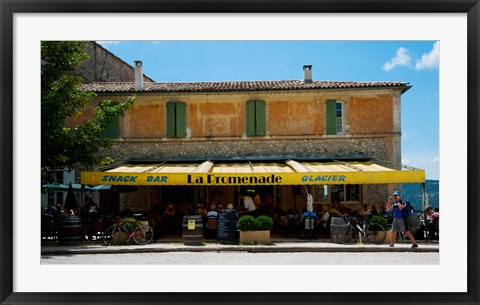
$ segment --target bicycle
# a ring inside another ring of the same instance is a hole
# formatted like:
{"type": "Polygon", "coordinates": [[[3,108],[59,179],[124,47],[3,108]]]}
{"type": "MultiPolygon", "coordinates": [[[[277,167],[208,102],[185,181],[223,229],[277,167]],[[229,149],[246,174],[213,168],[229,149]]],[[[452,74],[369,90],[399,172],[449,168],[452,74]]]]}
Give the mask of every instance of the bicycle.
{"type": "Polygon", "coordinates": [[[381,225],[377,223],[372,223],[366,216],[355,222],[353,218],[343,215],[343,217],[347,223],[342,225],[338,227],[336,234],[338,241],[343,244],[351,244],[357,241],[360,234],[365,237],[370,243],[377,244],[382,244],[386,237],[386,232],[385,228],[381,225]]]}
{"type": "Polygon", "coordinates": [[[135,220],[133,227],[129,230],[123,225],[121,220],[118,217],[115,221],[115,224],[106,229],[103,235],[103,241],[105,245],[109,246],[117,244],[121,241],[126,243],[133,239],[137,245],[145,245],[151,242],[153,238],[154,233],[151,227],[145,224],[141,224],[138,220],[135,220]]]}

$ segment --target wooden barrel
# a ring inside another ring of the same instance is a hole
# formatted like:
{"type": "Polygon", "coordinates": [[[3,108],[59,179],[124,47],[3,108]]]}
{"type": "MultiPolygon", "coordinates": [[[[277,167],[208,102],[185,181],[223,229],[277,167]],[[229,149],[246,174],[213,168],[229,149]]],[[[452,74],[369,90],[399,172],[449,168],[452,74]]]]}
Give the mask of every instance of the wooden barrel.
{"type": "Polygon", "coordinates": [[[182,230],[182,236],[184,240],[184,245],[200,245],[203,240],[203,223],[201,215],[187,215],[183,217],[182,230]]]}
{"type": "Polygon", "coordinates": [[[343,217],[331,217],[330,230],[330,237],[333,242],[338,242],[337,235],[337,229],[342,225],[347,223],[343,217]]]}
{"type": "Polygon", "coordinates": [[[82,227],[81,218],[77,216],[70,216],[66,217],[62,217],[59,219],[58,230],[58,239],[61,245],[77,245],[81,243],[82,237],[82,227]]]}

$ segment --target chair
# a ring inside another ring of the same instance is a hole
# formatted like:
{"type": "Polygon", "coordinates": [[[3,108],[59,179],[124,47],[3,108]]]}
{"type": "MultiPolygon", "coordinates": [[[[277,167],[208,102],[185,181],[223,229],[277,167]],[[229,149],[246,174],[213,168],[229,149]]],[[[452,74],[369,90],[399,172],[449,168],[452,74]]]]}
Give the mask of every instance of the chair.
{"type": "Polygon", "coordinates": [[[95,217],[92,217],[91,222],[90,235],[95,238],[98,239],[102,238],[104,232],[106,228],[106,222],[104,218],[102,217],[97,217],[99,216],[95,217]]]}
{"type": "Polygon", "coordinates": [[[42,216],[41,223],[42,239],[57,239],[57,231],[54,217],[47,215],[46,216],[42,216]]]}
{"type": "Polygon", "coordinates": [[[217,223],[217,218],[215,217],[208,217],[207,220],[207,226],[206,235],[207,239],[209,238],[216,239],[217,223]]]}

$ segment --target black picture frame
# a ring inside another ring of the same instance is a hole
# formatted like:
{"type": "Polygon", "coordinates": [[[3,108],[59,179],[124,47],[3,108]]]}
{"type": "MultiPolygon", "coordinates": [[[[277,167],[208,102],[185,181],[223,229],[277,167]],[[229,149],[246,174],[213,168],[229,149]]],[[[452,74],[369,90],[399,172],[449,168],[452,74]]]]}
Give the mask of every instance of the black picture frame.
{"type": "Polygon", "coordinates": [[[1,64],[0,68],[1,118],[0,138],[2,143],[0,166],[0,192],[1,200],[0,209],[1,225],[0,298],[1,304],[193,304],[197,303],[214,304],[232,303],[239,304],[383,304],[479,304],[479,229],[478,224],[480,219],[478,198],[473,191],[479,188],[478,174],[480,170],[478,161],[479,113],[479,23],[480,7],[479,0],[330,0],[229,0],[154,0],[142,1],[126,0],[122,1],[94,0],[63,1],[51,0],[26,1],[16,0],[0,0],[1,22],[1,64]],[[13,184],[13,138],[13,16],[17,13],[146,13],[172,13],[334,13],[467,13],[468,41],[468,177],[468,213],[465,213],[468,223],[468,254],[467,293],[462,293],[209,293],[38,293],[21,293],[13,292],[13,184]]]}

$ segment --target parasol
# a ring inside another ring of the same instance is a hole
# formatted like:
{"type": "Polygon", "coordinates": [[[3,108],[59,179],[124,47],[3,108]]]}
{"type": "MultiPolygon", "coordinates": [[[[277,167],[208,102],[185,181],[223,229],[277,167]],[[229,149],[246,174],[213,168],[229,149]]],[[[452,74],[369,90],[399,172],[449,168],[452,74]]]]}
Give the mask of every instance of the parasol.
{"type": "Polygon", "coordinates": [[[73,188],[72,183],[69,183],[67,194],[64,205],[64,208],[67,210],[73,210],[77,208],[77,202],[75,197],[73,188]]]}

